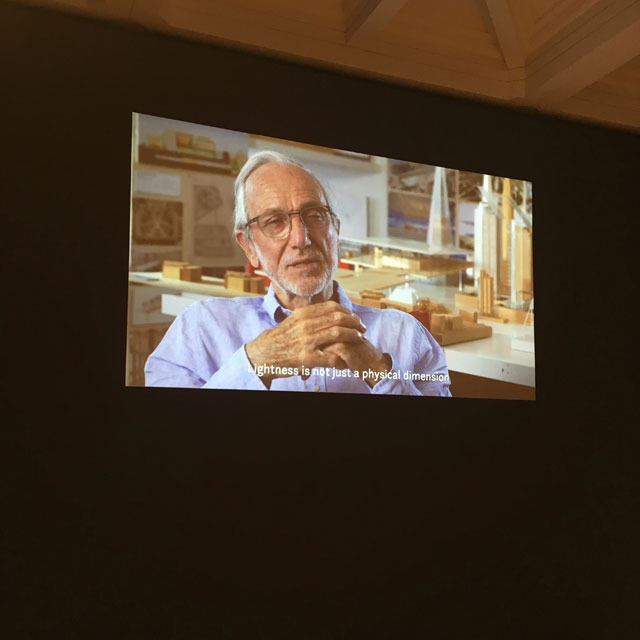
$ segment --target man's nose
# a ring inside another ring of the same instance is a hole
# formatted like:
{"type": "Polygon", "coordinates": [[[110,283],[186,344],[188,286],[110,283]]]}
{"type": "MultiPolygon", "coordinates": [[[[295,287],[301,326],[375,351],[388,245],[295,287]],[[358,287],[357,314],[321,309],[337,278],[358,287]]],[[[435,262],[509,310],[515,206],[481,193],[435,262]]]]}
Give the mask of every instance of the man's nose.
{"type": "Polygon", "coordinates": [[[306,229],[300,218],[299,214],[290,216],[291,228],[289,238],[289,244],[293,247],[298,248],[302,248],[310,245],[311,243],[306,229]]]}

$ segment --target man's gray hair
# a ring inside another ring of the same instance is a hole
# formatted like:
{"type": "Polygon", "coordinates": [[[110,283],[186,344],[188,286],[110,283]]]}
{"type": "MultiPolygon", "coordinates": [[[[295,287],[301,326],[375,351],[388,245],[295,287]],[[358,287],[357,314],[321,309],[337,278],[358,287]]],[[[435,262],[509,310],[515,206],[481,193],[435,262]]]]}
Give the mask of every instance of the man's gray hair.
{"type": "Polygon", "coordinates": [[[234,213],[234,230],[239,230],[244,228],[249,218],[245,203],[245,189],[246,181],[253,172],[260,167],[267,164],[275,164],[296,167],[304,171],[314,179],[323,195],[328,206],[331,206],[326,189],[318,179],[307,169],[299,162],[277,151],[265,150],[256,153],[249,158],[237,176],[234,185],[234,194],[235,198],[234,213]]]}

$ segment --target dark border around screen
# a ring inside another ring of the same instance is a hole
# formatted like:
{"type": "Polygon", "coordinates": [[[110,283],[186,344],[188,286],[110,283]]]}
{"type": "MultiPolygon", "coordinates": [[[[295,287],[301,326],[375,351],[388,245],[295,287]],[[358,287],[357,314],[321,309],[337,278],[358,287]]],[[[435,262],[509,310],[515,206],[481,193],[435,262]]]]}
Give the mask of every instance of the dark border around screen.
{"type": "Polygon", "coordinates": [[[52,628],[91,637],[97,619],[107,635],[168,637],[170,628],[183,637],[286,635],[293,637],[366,636],[375,631],[457,637],[470,630],[511,637],[542,635],[630,637],[633,600],[632,422],[634,321],[625,305],[635,287],[632,264],[638,139],[634,134],[382,83],[20,5],[0,7],[8,152],[3,164],[9,198],[6,207],[10,307],[6,319],[10,345],[9,446],[15,471],[10,498],[7,581],[18,637],[51,637],[52,628]],[[536,402],[353,397],[124,388],[122,355],[125,351],[130,181],[131,115],[134,111],[287,139],[528,180],[535,186],[534,267],[536,282],[536,402]]]}

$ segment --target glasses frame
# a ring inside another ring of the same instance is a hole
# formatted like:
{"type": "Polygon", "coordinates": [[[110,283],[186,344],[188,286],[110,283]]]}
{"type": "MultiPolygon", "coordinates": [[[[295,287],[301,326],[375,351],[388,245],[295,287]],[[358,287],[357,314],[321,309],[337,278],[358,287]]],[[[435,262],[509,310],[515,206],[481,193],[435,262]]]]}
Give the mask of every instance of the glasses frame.
{"type": "MultiPolygon", "coordinates": [[[[282,213],[288,216],[288,227],[286,232],[281,235],[275,236],[271,236],[267,235],[258,223],[258,227],[263,234],[267,237],[277,239],[286,237],[290,234],[292,225],[291,217],[297,214],[303,227],[308,232],[309,230],[305,223],[301,214],[305,211],[311,209],[324,209],[333,218],[337,217],[328,205],[308,205],[296,211],[288,212],[281,211],[276,213],[282,213]]],[[[267,214],[263,213],[250,219],[243,227],[244,230],[252,224],[259,221],[262,216],[267,214]]]]}

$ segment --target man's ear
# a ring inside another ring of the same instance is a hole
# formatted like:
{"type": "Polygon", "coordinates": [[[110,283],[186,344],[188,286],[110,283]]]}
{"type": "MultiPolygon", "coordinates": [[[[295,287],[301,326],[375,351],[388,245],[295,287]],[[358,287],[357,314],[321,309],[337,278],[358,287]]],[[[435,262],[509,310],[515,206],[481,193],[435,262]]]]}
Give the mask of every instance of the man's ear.
{"type": "Polygon", "coordinates": [[[235,237],[237,243],[238,243],[244,252],[254,269],[260,268],[260,261],[257,254],[254,249],[252,240],[247,238],[243,230],[235,230],[235,237]]]}

